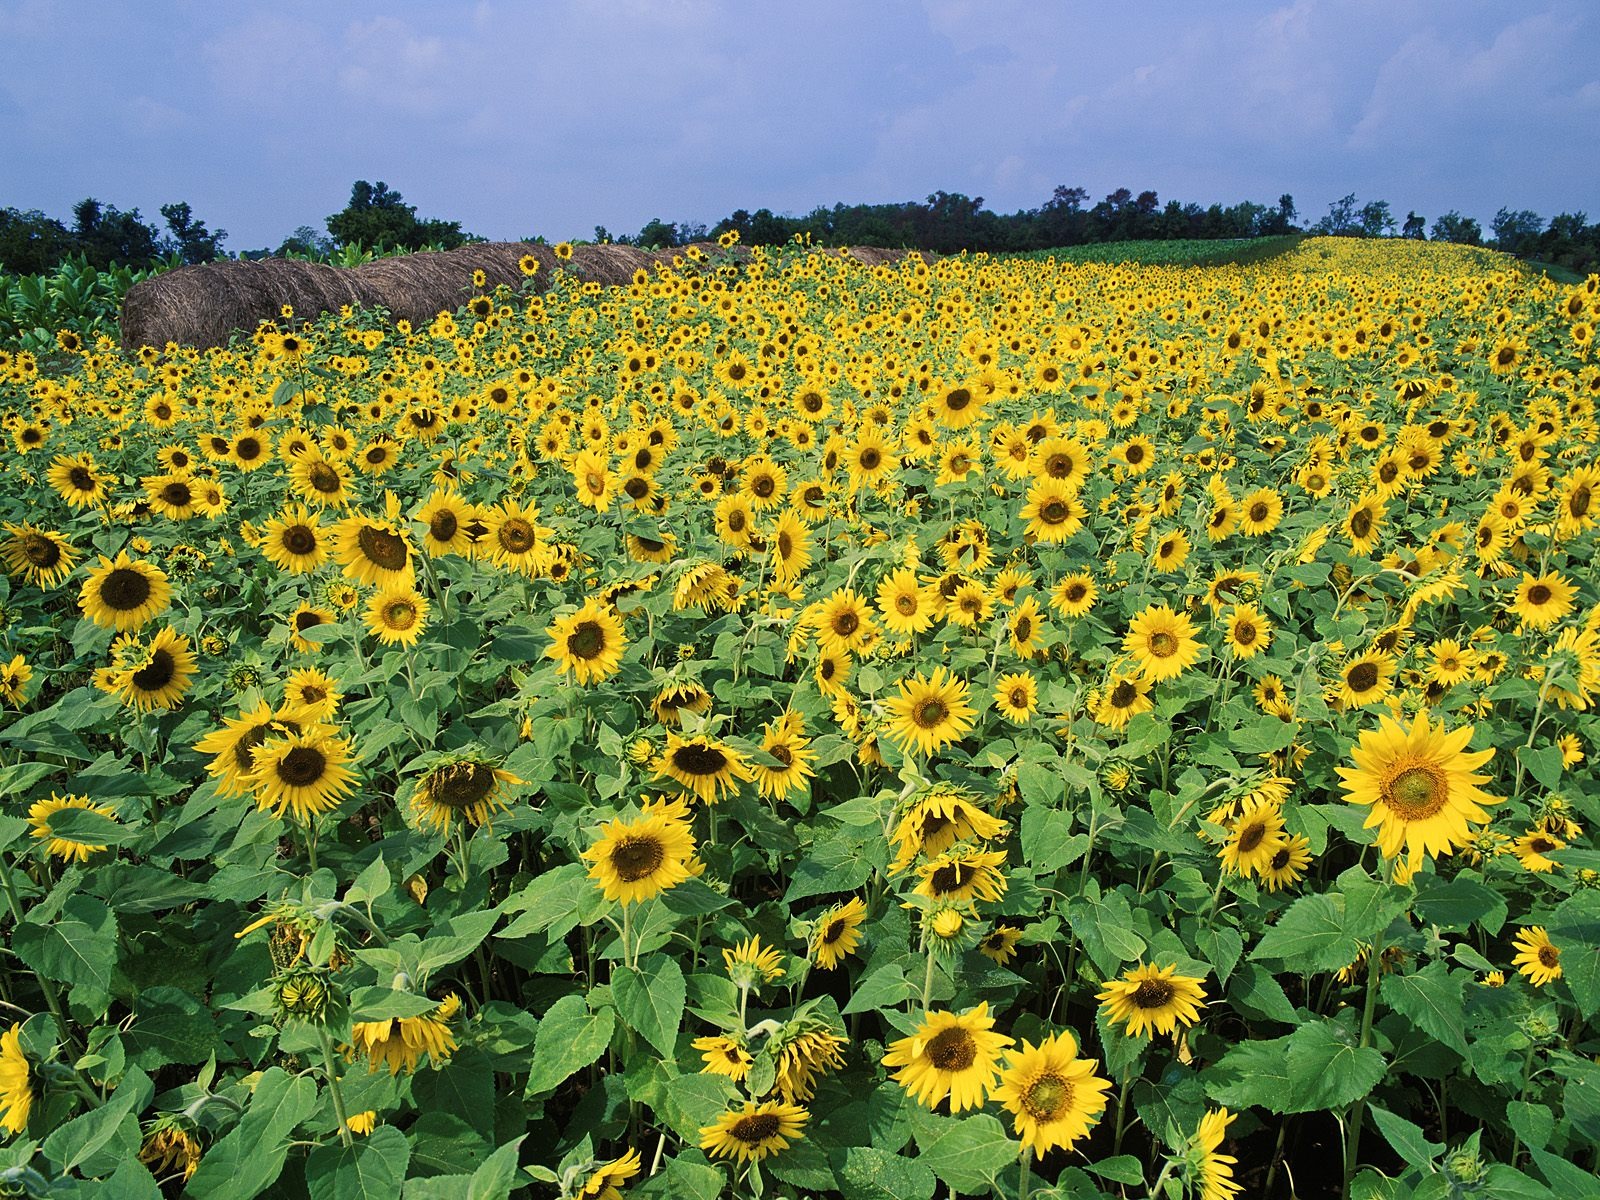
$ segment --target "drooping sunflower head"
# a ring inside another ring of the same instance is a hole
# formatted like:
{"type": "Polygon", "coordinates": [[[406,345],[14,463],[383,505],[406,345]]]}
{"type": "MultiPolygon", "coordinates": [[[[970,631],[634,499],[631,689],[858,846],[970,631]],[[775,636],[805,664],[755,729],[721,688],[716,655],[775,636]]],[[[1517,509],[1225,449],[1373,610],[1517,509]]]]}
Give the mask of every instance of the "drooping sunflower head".
{"type": "Polygon", "coordinates": [[[433,764],[413,785],[410,806],[417,823],[449,835],[453,821],[460,819],[470,827],[490,822],[494,812],[506,810],[505,788],[524,783],[521,779],[478,754],[468,751],[448,756],[433,764]]]}

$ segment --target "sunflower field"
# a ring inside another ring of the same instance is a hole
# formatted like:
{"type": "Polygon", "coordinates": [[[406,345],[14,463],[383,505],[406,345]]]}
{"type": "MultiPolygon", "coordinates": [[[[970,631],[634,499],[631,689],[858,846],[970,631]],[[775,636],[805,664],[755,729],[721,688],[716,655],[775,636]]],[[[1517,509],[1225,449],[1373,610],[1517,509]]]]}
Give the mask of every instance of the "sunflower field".
{"type": "Polygon", "coordinates": [[[490,290],[420,329],[362,312],[280,321],[225,349],[121,351],[63,334],[59,369],[0,348],[0,890],[0,1186],[9,1196],[230,1198],[1106,1198],[1600,1196],[1600,781],[1600,583],[1596,579],[1599,276],[1565,288],[1482,251],[1397,241],[1306,239],[1269,261],[1206,267],[970,257],[872,267],[796,247],[736,261],[713,245],[611,290],[560,276],[547,292],[490,290]]]}

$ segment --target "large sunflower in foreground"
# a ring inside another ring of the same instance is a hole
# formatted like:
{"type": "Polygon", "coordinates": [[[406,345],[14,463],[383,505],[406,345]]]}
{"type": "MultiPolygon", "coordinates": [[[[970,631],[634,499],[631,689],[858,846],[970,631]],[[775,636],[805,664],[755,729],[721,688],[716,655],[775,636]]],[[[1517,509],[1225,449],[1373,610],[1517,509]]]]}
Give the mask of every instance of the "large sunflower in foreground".
{"type": "Polygon", "coordinates": [[[994,1019],[989,1015],[987,1001],[963,1014],[931,1011],[915,1034],[892,1042],[883,1060],[883,1066],[899,1068],[891,1077],[924,1106],[932,1109],[948,1096],[952,1113],[982,1106],[994,1083],[1001,1053],[1014,1042],[1011,1038],[993,1032],[994,1019]]]}
{"type": "Polygon", "coordinates": [[[610,607],[591,596],[575,614],[555,620],[545,631],[552,641],[545,655],[557,662],[561,674],[571,673],[575,682],[582,685],[600,682],[616,672],[620,666],[623,651],[627,643],[620,620],[610,607]]]}
{"type": "Polygon", "coordinates": [[[217,795],[224,797],[249,795],[250,788],[247,778],[255,768],[254,751],[272,735],[275,729],[294,728],[299,726],[285,726],[271,707],[263,701],[247,712],[242,710],[238,718],[223,717],[223,728],[210,732],[193,744],[197,752],[213,756],[206,766],[207,773],[217,778],[217,795]]]}
{"type": "Polygon", "coordinates": [[[1199,1019],[1199,1008],[1205,1006],[1203,979],[1178,975],[1176,963],[1162,969],[1152,964],[1131,969],[1118,979],[1108,981],[1096,998],[1101,1000],[1108,1022],[1121,1022],[1128,1037],[1146,1036],[1154,1033],[1171,1034],[1181,1025],[1192,1025],[1199,1019]]]}
{"type": "Polygon", "coordinates": [[[1384,855],[1394,858],[1404,851],[1413,856],[1446,854],[1470,840],[1469,824],[1483,824],[1490,819],[1483,806],[1500,802],[1479,788],[1488,778],[1474,772],[1492,759],[1495,750],[1467,751],[1475,729],[1469,724],[1452,731],[1442,724],[1432,725],[1426,712],[1419,712],[1409,729],[1385,716],[1378,730],[1364,731],[1352,753],[1353,767],[1337,767],[1348,801],[1371,806],[1364,827],[1378,827],[1377,842],[1384,855]]]}
{"type": "Polygon", "coordinates": [[[124,549],[113,559],[102,555],[98,566],[91,569],[83,585],[79,602],[84,614],[97,625],[123,632],[137,629],[164,612],[171,603],[171,590],[165,573],[155,565],[130,558],[124,549]]]}
{"type": "Polygon", "coordinates": [[[333,727],[316,725],[265,740],[253,753],[254,768],[245,779],[262,810],[270,810],[280,818],[288,813],[301,823],[335,808],[353,788],[355,775],[348,765],[353,757],[349,742],[336,736],[333,727]]]}
{"type": "Polygon", "coordinates": [[[690,877],[692,872],[688,864],[696,851],[692,831],[685,822],[657,813],[647,813],[636,821],[615,819],[603,825],[601,837],[581,855],[590,861],[588,876],[596,881],[606,898],[626,905],[650,899],[690,877]]]}
{"type": "Polygon", "coordinates": [[[1108,1104],[1105,1095],[1112,1084],[1094,1074],[1099,1060],[1077,1058],[1077,1044],[1069,1033],[1048,1036],[1036,1047],[1024,1039],[1021,1049],[1007,1050],[1008,1066],[993,1097],[1014,1115],[1013,1128],[1023,1145],[1041,1155],[1056,1147],[1070,1148],[1075,1141],[1086,1136],[1108,1104]]]}
{"type": "Polygon", "coordinates": [[[937,667],[931,676],[917,675],[899,682],[900,694],[885,703],[892,717],[887,735],[898,743],[906,753],[917,752],[927,756],[961,738],[972,727],[975,711],[968,702],[970,690],[967,684],[951,675],[944,667],[937,667]]]}

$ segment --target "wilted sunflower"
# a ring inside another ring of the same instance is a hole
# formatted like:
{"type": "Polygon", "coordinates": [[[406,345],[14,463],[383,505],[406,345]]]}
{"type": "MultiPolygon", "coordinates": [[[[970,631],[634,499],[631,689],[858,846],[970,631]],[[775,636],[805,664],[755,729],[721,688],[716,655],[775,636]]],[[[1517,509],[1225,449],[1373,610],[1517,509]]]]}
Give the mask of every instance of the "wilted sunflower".
{"type": "Polygon", "coordinates": [[[189,640],[169,626],[162,629],[147,643],[142,643],[131,634],[122,634],[112,646],[113,658],[124,665],[107,668],[95,682],[98,687],[122,699],[123,703],[142,712],[177,707],[188,689],[198,665],[189,640]]]}
{"type": "Polygon", "coordinates": [[[1155,682],[1176,677],[1199,659],[1201,644],[1187,615],[1176,613],[1165,605],[1154,605],[1146,608],[1135,616],[1123,641],[1124,650],[1135,658],[1144,677],[1155,682]]]}
{"type": "Polygon", "coordinates": [[[449,1023],[461,1009],[461,999],[453,992],[430,1012],[414,1017],[401,1017],[369,1022],[355,1022],[351,1027],[352,1042],[342,1048],[347,1060],[365,1056],[369,1063],[369,1073],[386,1066],[393,1077],[403,1070],[413,1073],[425,1054],[435,1069],[443,1066],[452,1056],[457,1044],[449,1023]]]}
{"type": "Polygon", "coordinates": [[[84,843],[61,835],[53,830],[51,818],[59,812],[79,810],[87,811],[113,822],[119,821],[116,812],[81,795],[60,796],[53,791],[49,799],[35,802],[29,809],[28,820],[32,826],[31,837],[43,840],[46,854],[72,862],[85,862],[90,854],[102,852],[109,847],[105,844],[84,843]]]}
{"type": "Polygon", "coordinates": [[[860,943],[860,929],[868,916],[866,907],[859,897],[852,897],[849,901],[829,909],[814,923],[811,944],[812,955],[818,967],[825,970],[835,970],[847,955],[854,953],[860,943]]]}
{"type": "Polygon", "coordinates": [[[76,561],[75,552],[71,544],[62,534],[27,523],[17,524],[6,522],[4,528],[9,536],[0,545],[0,561],[4,562],[9,575],[44,589],[52,588],[70,574],[76,561]]]}
{"type": "Polygon", "coordinates": [[[26,1128],[34,1099],[29,1062],[21,1046],[19,1023],[14,1023],[0,1038],[0,1127],[14,1135],[22,1133],[26,1128]]]}
{"type": "Polygon", "coordinates": [[[277,733],[252,751],[253,770],[243,778],[256,800],[258,808],[281,818],[288,814],[301,823],[308,823],[316,816],[334,809],[354,787],[355,776],[348,764],[354,759],[349,742],[337,736],[334,728],[323,724],[277,733]]]}
{"type": "Polygon", "coordinates": [[[694,1049],[701,1051],[704,1064],[700,1073],[721,1075],[739,1082],[746,1077],[754,1060],[743,1044],[731,1037],[720,1035],[710,1035],[697,1038],[691,1043],[694,1049]]]}
{"type": "Polygon", "coordinates": [[[601,837],[581,855],[591,862],[587,875],[598,883],[606,899],[626,905],[650,899],[690,877],[689,864],[695,853],[694,839],[687,822],[657,813],[648,813],[637,820],[614,819],[602,826],[601,837]]]}
{"type": "Polygon", "coordinates": [[[1514,940],[1514,945],[1518,952],[1512,960],[1521,975],[1526,976],[1536,987],[1542,987],[1562,977],[1561,950],[1553,944],[1544,927],[1530,926],[1520,931],[1514,940]]]}
{"type": "Polygon", "coordinates": [[[682,727],[682,713],[701,714],[709,710],[713,698],[703,687],[692,681],[668,684],[659,691],[650,706],[659,723],[671,728],[682,727]]]}
{"type": "Polygon", "coordinates": [[[369,632],[383,645],[413,646],[417,643],[426,625],[430,607],[428,600],[409,585],[378,589],[369,599],[364,616],[365,623],[369,632]]]}
{"type": "Polygon", "coordinates": [[[720,800],[724,791],[732,793],[737,790],[738,783],[751,777],[749,768],[737,750],[713,739],[702,736],[686,739],[675,731],[669,731],[666,747],[654,763],[656,778],[671,778],[690,790],[704,803],[711,804],[720,800]]]}
{"type": "Polygon", "coordinates": [[[583,686],[600,682],[617,672],[627,643],[621,622],[612,608],[591,596],[576,613],[556,619],[545,631],[553,642],[546,650],[546,657],[556,660],[560,674],[571,674],[574,682],[583,686]]]}
{"type": "Polygon", "coordinates": [[[972,727],[975,710],[969,705],[970,689],[965,682],[952,676],[944,667],[936,667],[931,676],[918,675],[899,681],[899,695],[888,699],[885,705],[892,717],[887,734],[908,754],[914,751],[927,756],[960,739],[972,727]]]}
{"type": "Polygon", "coordinates": [[[1430,724],[1427,712],[1418,712],[1410,729],[1384,716],[1377,731],[1364,731],[1352,753],[1353,767],[1337,767],[1348,801],[1371,806],[1364,827],[1378,827],[1377,840],[1383,855],[1395,859],[1403,850],[1413,857],[1447,854],[1470,840],[1469,824],[1486,823],[1490,817],[1483,807],[1500,801],[1479,788],[1488,777],[1473,773],[1492,759],[1495,750],[1467,751],[1475,729],[1469,724],[1453,731],[1430,724]]]}
{"type": "Polygon", "coordinates": [[[982,1106],[995,1083],[1000,1055],[1014,1040],[994,1032],[986,1001],[965,1013],[929,1012],[914,1035],[892,1041],[882,1061],[885,1067],[898,1068],[891,1077],[911,1096],[930,1110],[948,1097],[952,1113],[982,1106]]]}
{"type": "Polygon", "coordinates": [[[712,1125],[701,1127],[700,1148],[713,1158],[732,1158],[742,1164],[759,1162],[788,1147],[791,1141],[800,1139],[809,1115],[804,1108],[785,1102],[771,1100],[758,1102],[746,1101],[740,1110],[722,1113],[712,1125]]]}
{"type": "Polygon", "coordinates": [[[977,840],[986,841],[1001,836],[1006,828],[1006,823],[975,804],[975,794],[942,781],[917,798],[904,813],[890,837],[898,850],[890,868],[892,874],[907,868],[919,854],[930,859],[943,853],[959,842],[977,840]]]}
{"type": "Polygon", "coordinates": [[[169,1116],[162,1118],[146,1133],[137,1156],[138,1160],[149,1168],[151,1173],[159,1176],[171,1174],[186,1181],[194,1174],[202,1159],[202,1145],[194,1130],[183,1127],[188,1118],[169,1116]]]}
{"type": "Polygon", "coordinates": [[[132,559],[123,549],[114,560],[102,555],[98,566],[92,568],[83,585],[79,601],[85,615],[97,625],[123,632],[136,630],[165,611],[171,603],[171,590],[166,575],[158,566],[132,559]]]}
{"type": "Polygon", "coordinates": [[[262,554],[272,563],[282,569],[298,574],[308,573],[320,567],[328,558],[329,550],[318,516],[298,504],[267,520],[259,546],[262,554]]]}
{"type": "Polygon", "coordinates": [[[474,755],[462,754],[449,757],[435,765],[416,781],[411,792],[410,807],[416,822],[448,836],[453,820],[458,818],[469,827],[487,823],[495,811],[503,811],[508,807],[503,795],[504,787],[521,785],[524,780],[474,755]]]}
{"type": "Polygon", "coordinates": [[[1108,1021],[1121,1022],[1128,1037],[1146,1036],[1156,1032],[1171,1034],[1179,1027],[1193,1025],[1199,1019],[1199,1009],[1205,1005],[1203,979],[1178,975],[1176,963],[1163,969],[1152,964],[1127,970],[1120,979],[1107,981],[1097,996],[1108,1021]]]}
{"type": "Polygon", "coordinates": [[[1006,859],[1005,851],[981,851],[966,849],[951,849],[917,868],[921,878],[914,892],[936,901],[997,901],[1006,892],[1007,880],[1000,870],[1006,859]]]}
{"type": "Polygon", "coordinates": [[[1006,1050],[1007,1067],[992,1097],[1014,1115],[1013,1128],[1022,1144],[1041,1156],[1054,1148],[1071,1148],[1072,1144],[1087,1135],[1105,1109],[1111,1082],[1094,1075],[1099,1061],[1077,1057],[1078,1045],[1069,1032],[1045,1037],[1037,1047],[1024,1039],[1020,1049],[1006,1050]]]}

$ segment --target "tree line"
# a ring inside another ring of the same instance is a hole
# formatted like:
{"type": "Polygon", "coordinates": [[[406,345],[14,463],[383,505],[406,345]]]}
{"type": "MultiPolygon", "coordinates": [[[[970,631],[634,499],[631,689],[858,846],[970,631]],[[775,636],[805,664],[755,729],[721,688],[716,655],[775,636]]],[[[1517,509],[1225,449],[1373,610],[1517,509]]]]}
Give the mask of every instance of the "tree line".
{"type": "MultiPolygon", "coordinates": [[[[1361,203],[1353,193],[1334,201],[1323,217],[1303,225],[1292,195],[1281,195],[1275,205],[1245,201],[1232,205],[1161,202],[1156,192],[1119,188],[1093,204],[1086,188],[1062,185],[1041,206],[1004,215],[984,208],[984,198],[939,191],[918,202],[819,206],[801,217],[740,209],[712,225],[651,219],[634,235],[615,235],[597,225],[594,239],[661,249],[736,231],[745,245],[777,245],[803,236],[815,244],[921,248],[944,254],[962,251],[1017,252],[1126,240],[1243,239],[1300,232],[1348,236],[1416,238],[1487,246],[1581,272],[1600,269],[1600,223],[1590,224],[1586,212],[1561,213],[1547,221],[1530,210],[1499,209],[1487,235],[1477,220],[1452,210],[1429,221],[1412,210],[1401,220],[1384,200],[1361,203]]],[[[144,268],[159,263],[204,263],[225,256],[226,230],[211,231],[184,202],[160,206],[165,229],[145,222],[137,208],[125,212],[90,197],[74,206],[70,225],[36,210],[0,209],[0,269],[22,274],[45,272],[72,258],[103,268],[115,263],[144,268]]],[[[276,247],[242,252],[240,258],[279,256],[323,257],[353,249],[383,251],[451,248],[482,239],[463,230],[460,222],[423,217],[385,182],[356,181],[346,207],[324,220],[326,234],[309,225],[299,227],[276,247]]]]}

